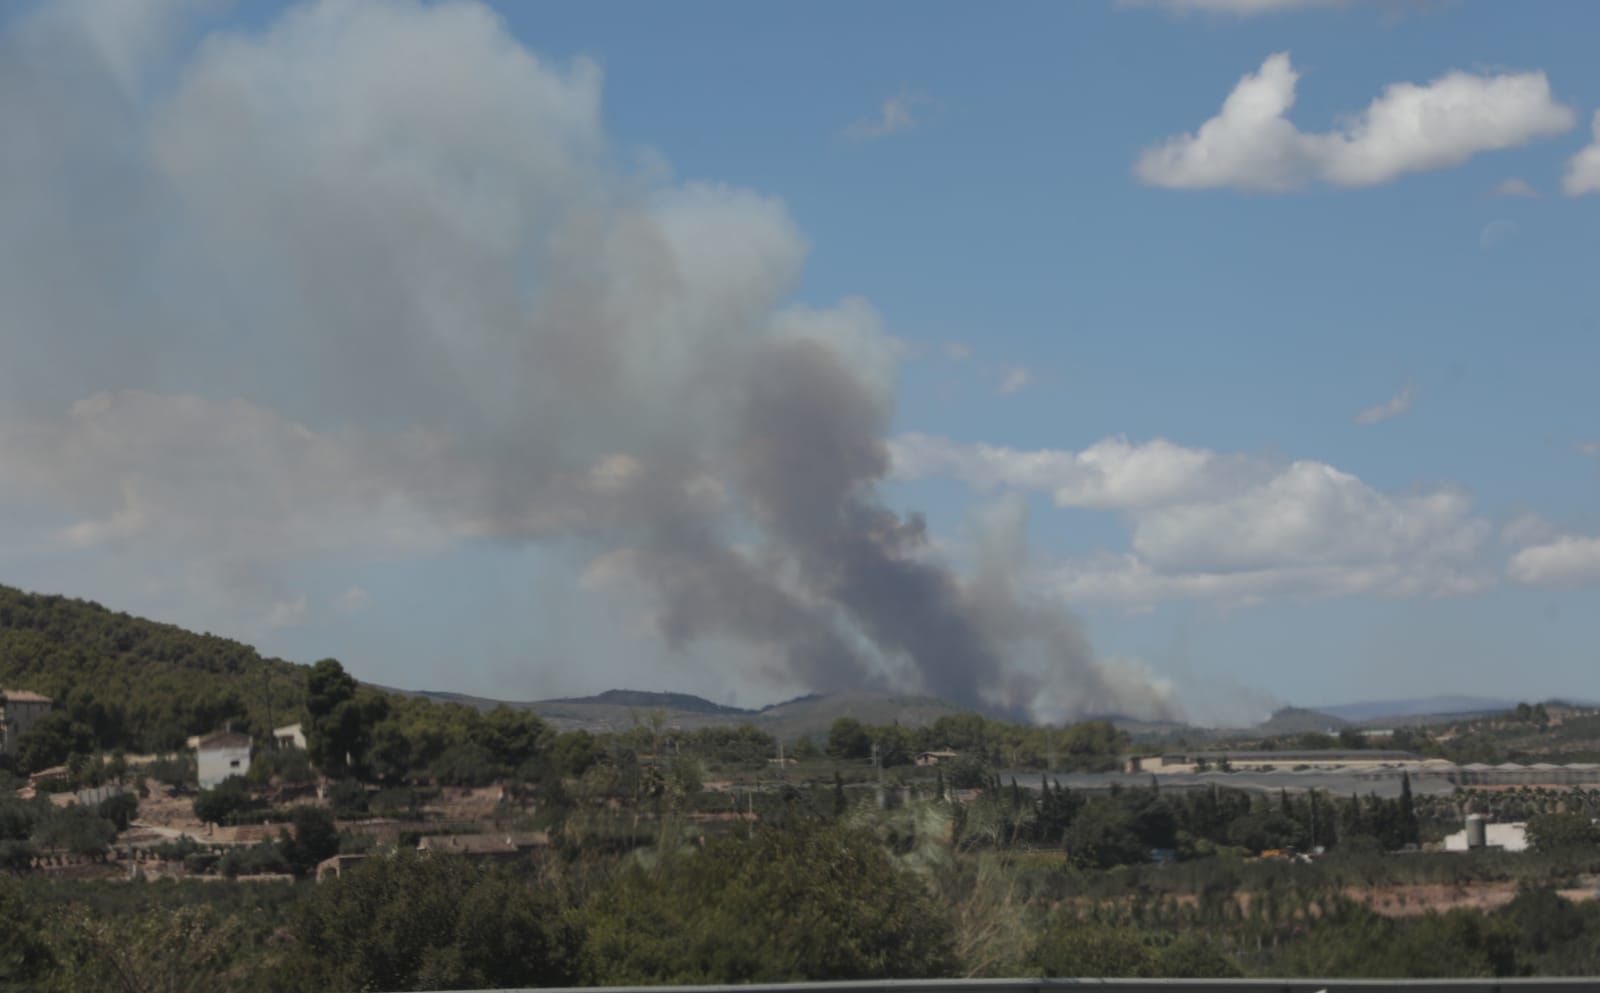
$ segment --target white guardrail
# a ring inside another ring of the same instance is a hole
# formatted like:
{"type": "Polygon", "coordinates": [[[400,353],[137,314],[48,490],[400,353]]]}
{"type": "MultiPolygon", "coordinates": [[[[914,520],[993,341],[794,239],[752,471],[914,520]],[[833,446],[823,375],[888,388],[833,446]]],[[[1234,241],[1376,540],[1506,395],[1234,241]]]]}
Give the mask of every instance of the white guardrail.
{"type": "Polygon", "coordinates": [[[1105,993],[1321,993],[1490,993],[1600,993],[1600,977],[1592,978],[1549,978],[1370,980],[1233,979],[1092,979],[908,980],[731,985],[607,987],[545,989],[538,993],[1087,993],[1096,989],[1105,993]]]}

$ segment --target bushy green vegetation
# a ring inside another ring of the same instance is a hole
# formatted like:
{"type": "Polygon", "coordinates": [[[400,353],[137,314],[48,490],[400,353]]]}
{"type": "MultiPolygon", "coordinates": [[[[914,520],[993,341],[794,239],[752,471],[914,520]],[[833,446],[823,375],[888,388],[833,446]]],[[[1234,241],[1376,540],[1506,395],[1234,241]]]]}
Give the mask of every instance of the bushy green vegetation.
{"type": "Polygon", "coordinates": [[[878,814],[859,807],[842,820],[793,809],[755,829],[688,846],[679,839],[630,856],[557,853],[498,866],[454,857],[376,853],[337,879],[294,886],[78,883],[0,877],[0,982],[64,989],[197,988],[237,991],[484,988],[515,986],[1027,975],[1129,977],[1443,977],[1600,973],[1600,905],[1564,900],[1549,882],[1577,869],[1600,869],[1600,850],[1581,865],[1541,857],[1335,856],[1307,866],[1211,857],[1176,865],[1085,869],[1029,851],[959,853],[940,840],[951,815],[935,802],[878,814]],[[1395,918],[1378,914],[1348,896],[1352,885],[1385,860],[1380,877],[1390,884],[1452,864],[1479,878],[1497,878],[1512,864],[1531,877],[1513,901],[1496,911],[1460,910],[1395,918]]]}
{"type": "Polygon", "coordinates": [[[691,854],[670,854],[653,867],[632,866],[620,871],[587,912],[597,980],[609,984],[706,982],[771,982],[800,979],[918,978],[950,974],[954,968],[952,927],[923,883],[898,869],[873,836],[854,829],[803,818],[785,829],[763,828],[751,838],[724,837],[691,854]]]}
{"type": "MultiPolygon", "coordinates": [[[[1138,787],[1089,792],[1062,788],[1056,772],[1109,770],[1131,743],[1106,721],[1039,729],[972,715],[946,715],[919,729],[839,719],[824,740],[782,750],[771,734],[746,724],[679,730],[649,712],[619,734],[559,733],[528,710],[441,704],[361,686],[331,658],[308,668],[262,659],[242,646],[112,614],[95,606],[0,589],[0,681],[52,692],[59,706],[27,739],[20,771],[67,762],[70,786],[149,780],[192,787],[195,766],[182,754],[131,770],[122,750],[177,747],[183,736],[231,721],[261,738],[270,723],[303,722],[307,751],[258,747],[248,775],[193,795],[194,812],[207,822],[274,824],[271,835],[249,846],[167,842],[155,854],[192,871],[233,878],[279,873],[294,883],[91,882],[49,878],[28,868],[44,853],[100,859],[138,814],[137,793],[69,806],[8,796],[21,780],[0,769],[0,984],[44,989],[338,990],[1026,975],[1163,976],[1494,976],[1600,973],[1600,907],[1556,894],[1600,870],[1592,792],[1520,790],[1415,799],[1406,780],[1397,798],[1138,787]],[[409,851],[419,834],[483,831],[428,811],[445,796],[493,783],[494,831],[548,830],[550,845],[498,865],[409,851]],[[1523,887],[1505,908],[1389,917],[1354,898],[1377,887],[1486,884],[1523,887]],[[1407,850],[1452,828],[1468,806],[1528,818],[1532,853],[1425,854],[1407,850]],[[336,822],[373,815],[410,821],[395,846],[336,822]],[[335,880],[310,883],[317,863],[342,850],[369,856],[335,880]],[[921,751],[957,752],[932,771],[911,766],[921,751]],[[313,799],[310,780],[325,777],[322,803],[313,799]],[[1327,850],[1311,863],[1284,853],[1327,850]]],[[[1499,742],[1558,736],[1583,718],[1529,706],[1464,733],[1499,742]]],[[[1370,743],[1353,734],[1286,737],[1278,747],[1359,747],[1370,743]]],[[[1435,749],[1423,732],[1387,744],[1435,749]]]]}
{"type": "Polygon", "coordinates": [[[1537,852],[1551,852],[1565,850],[1586,850],[1600,846],[1600,828],[1586,813],[1542,813],[1527,821],[1527,836],[1531,847],[1537,852]]]}
{"type": "Polygon", "coordinates": [[[41,854],[61,853],[96,859],[108,852],[119,830],[125,829],[137,811],[137,798],[129,793],[109,798],[93,806],[74,804],[59,808],[42,795],[26,802],[0,793],[0,869],[20,870],[41,854]]]}
{"type": "Polygon", "coordinates": [[[51,696],[58,706],[30,734],[21,763],[25,772],[65,762],[71,755],[122,748],[135,753],[180,750],[187,736],[212,731],[229,722],[262,738],[269,729],[269,709],[273,720],[286,723],[304,709],[304,678],[298,665],[264,657],[243,644],[113,612],[92,603],[54,596],[35,595],[0,585],[0,686],[22,687],[51,696]]]}
{"type": "Polygon", "coordinates": [[[1061,848],[1076,867],[1102,869],[1148,861],[1153,850],[1165,850],[1178,859],[1201,857],[1228,850],[1253,854],[1268,850],[1340,848],[1391,850],[1418,843],[1420,821],[1407,782],[1398,799],[1333,797],[1319,791],[1275,796],[1216,788],[1164,793],[1157,788],[1117,789],[1101,795],[1077,795],[1042,775],[1038,791],[1026,790],[1014,781],[1007,788],[995,781],[972,803],[955,808],[954,837],[959,845],[970,848],[1061,848]]]}
{"type": "Polygon", "coordinates": [[[1062,728],[1014,724],[971,713],[945,715],[922,727],[904,729],[898,725],[867,725],[848,717],[840,718],[831,726],[825,749],[827,756],[843,760],[866,759],[876,745],[879,762],[886,767],[910,764],[920,752],[949,750],[961,753],[971,761],[987,766],[1063,772],[1096,772],[1116,770],[1120,756],[1130,748],[1129,737],[1106,721],[1085,721],[1062,728]]]}

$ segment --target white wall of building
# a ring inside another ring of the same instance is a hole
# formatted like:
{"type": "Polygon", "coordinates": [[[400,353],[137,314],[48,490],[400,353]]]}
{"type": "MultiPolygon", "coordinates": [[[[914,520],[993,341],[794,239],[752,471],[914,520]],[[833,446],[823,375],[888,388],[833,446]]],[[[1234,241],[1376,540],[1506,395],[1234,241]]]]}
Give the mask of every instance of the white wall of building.
{"type": "Polygon", "coordinates": [[[307,743],[301,723],[296,723],[287,726],[274,729],[273,733],[275,745],[280,748],[291,747],[306,751],[307,743]]]}
{"type": "Polygon", "coordinates": [[[227,778],[235,775],[244,776],[250,768],[251,747],[246,744],[239,746],[202,747],[198,753],[198,781],[202,789],[213,788],[227,778]]]}
{"type": "MultiPolygon", "coordinates": [[[[1526,823],[1491,823],[1485,825],[1486,845],[1492,848],[1499,848],[1509,852],[1521,852],[1527,850],[1526,823]]],[[[1444,846],[1447,851],[1468,851],[1466,829],[1445,837],[1444,846]]]]}

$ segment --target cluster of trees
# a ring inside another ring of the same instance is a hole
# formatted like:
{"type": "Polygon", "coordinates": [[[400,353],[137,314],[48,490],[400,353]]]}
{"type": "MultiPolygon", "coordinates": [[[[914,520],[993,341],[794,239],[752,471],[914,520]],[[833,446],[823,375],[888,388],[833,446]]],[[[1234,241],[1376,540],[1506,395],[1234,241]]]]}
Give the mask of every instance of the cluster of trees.
{"type": "Polygon", "coordinates": [[[305,683],[299,665],[263,657],[244,644],[115,613],[93,603],[54,596],[35,595],[0,585],[0,686],[25,688],[51,696],[57,706],[26,737],[14,763],[23,774],[66,762],[73,756],[117,749],[142,753],[178,750],[189,735],[210,732],[228,723],[264,738],[274,721],[303,710],[305,683]]]}
{"type": "Polygon", "coordinates": [[[1600,971],[1600,904],[1569,902],[1547,885],[1528,885],[1504,908],[1385,917],[1349,897],[1335,857],[1316,867],[1206,859],[1213,873],[1167,872],[1168,889],[1149,888],[1122,868],[1104,871],[983,852],[920,864],[895,854],[896,844],[848,819],[825,818],[793,806],[749,834],[732,834],[697,847],[663,843],[645,857],[558,856],[499,866],[407,852],[375,857],[316,887],[223,887],[192,884],[70,884],[0,877],[0,983],[43,989],[201,988],[225,991],[431,989],[1027,975],[1122,977],[1443,977],[1594,974],[1600,971]]]}
{"type": "Polygon", "coordinates": [[[1096,772],[1113,770],[1130,745],[1130,738],[1107,721],[1087,721],[1061,728],[1014,724],[975,714],[946,715],[923,727],[905,728],[898,725],[868,725],[849,717],[838,718],[830,728],[825,747],[826,754],[838,760],[867,759],[876,745],[880,762],[889,767],[911,763],[920,752],[954,750],[976,765],[1017,769],[1096,772]]]}
{"type": "Polygon", "coordinates": [[[1429,740],[1427,734],[1408,728],[1397,728],[1390,735],[1380,738],[1371,738],[1354,727],[1344,727],[1335,734],[1312,731],[1262,740],[1256,747],[1266,751],[1280,750],[1299,751],[1337,750],[1347,751],[1380,748],[1388,750],[1415,751],[1422,749],[1429,740]]]}
{"type": "Polygon", "coordinates": [[[1057,914],[1046,922],[1030,952],[1029,961],[1048,975],[1091,975],[1111,978],[1169,976],[1216,978],[1253,974],[1283,977],[1368,979],[1498,977],[1533,975],[1595,975],[1600,969],[1600,906],[1568,902],[1547,885],[1524,888],[1511,903],[1494,912],[1460,909],[1389,918],[1335,891],[1291,889],[1253,893],[1248,900],[1202,892],[1199,900],[1181,903],[1136,897],[1114,904],[1099,903],[1057,914]]]}
{"type": "Polygon", "coordinates": [[[1066,789],[1042,776],[1038,790],[1025,790],[1013,781],[1008,789],[995,782],[972,804],[954,808],[957,843],[974,848],[1043,847],[1064,849],[1072,863],[1083,868],[1107,868],[1149,861],[1154,850],[1166,850],[1179,859],[1206,857],[1225,849],[1254,853],[1276,849],[1344,848],[1362,850],[1394,850],[1419,842],[1420,821],[1407,779],[1398,798],[1358,797],[1340,798],[1317,790],[1295,795],[1282,792],[1277,796],[1215,787],[1203,790],[1161,792],[1157,787],[1113,790],[1109,794],[1088,796],[1066,789]]]}
{"type": "Polygon", "coordinates": [[[505,778],[530,779],[580,774],[600,757],[594,738],[586,733],[558,734],[534,713],[501,705],[486,713],[471,707],[382,692],[358,684],[335,659],[323,659],[310,668],[306,677],[306,734],[310,762],[331,777],[393,784],[426,779],[443,784],[477,786],[505,778]]]}
{"type": "Polygon", "coordinates": [[[138,798],[130,792],[109,797],[95,805],[72,804],[57,808],[45,795],[26,802],[0,793],[0,869],[22,869],[41,853],[64,851],[76,856],[97,857],[107,854],[119,830],[125,830],[138,811],[138,798]]]}
{"type": "Polygon", "coordinates": [[[670,856],[654,867],[626,866],[614,875],[589,907],[588,921],[598,980],[610,984],[774,982],[797,979],[921,978],[951,974],[955,967],[952,926],[923,881],[897,868],[871,833],[814,818],[790,818],[785,829],[765,827],[749,839],[733,835],[710,842],[701,852],[670,856]]]}
{"type": "Polygon", "coordinates": [[[401,853],[367,861],[297,896],[293,904],[223,911],[205,904],[207,886],[195,889],[186,913],[158,912],[172,932],[187,933],[192,919],[238,942],[232,955],[197,934],[195,944],[152,941],[125,906],[101,915],[39,898],[23,884],[0,878],[0,910],[12,926],[0,932],[0,983],[37,984],[45,989],[104,988],[89,980],[121,972],[124,988],[155,988],[154,981],[187,967],[187,982],[169,987],[223,990],[470,989],[598,984],[912,977],[954,975],[953,926],[925,882],[898,869],[870,834],[818,819],[712,843],[705,850],[665,854],[648,868],[634,862],[581,866],[541,878],[528,866],[495,868],[457,858],[401,853]],[[264,923],[275,937],[268,945],[240,937],[264,923]]]}
{"type": "Polygon", "coordinates": [[[1538,815],[1529,819],[1526,828],[1528,841],[1533,851],[1545,853],[1567,850],[1600,847],[1600,827],[1586,813],[1568,812],[1553,812],[1538,815]]]}

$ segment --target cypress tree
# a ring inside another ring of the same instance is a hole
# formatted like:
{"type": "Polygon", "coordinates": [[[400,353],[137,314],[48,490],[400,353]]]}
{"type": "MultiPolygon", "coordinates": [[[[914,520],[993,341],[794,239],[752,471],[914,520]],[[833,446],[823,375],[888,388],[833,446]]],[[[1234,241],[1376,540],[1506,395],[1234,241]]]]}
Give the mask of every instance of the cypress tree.
{"type": "Polygon", "coordinates": [[[1420,834],[1418,820],[1416,815],[1411,785],[1408,772],[1403,772],[1399,804],[1400,826],[1404,842],[1414,844],[1419,842],[1420,834]]]}

